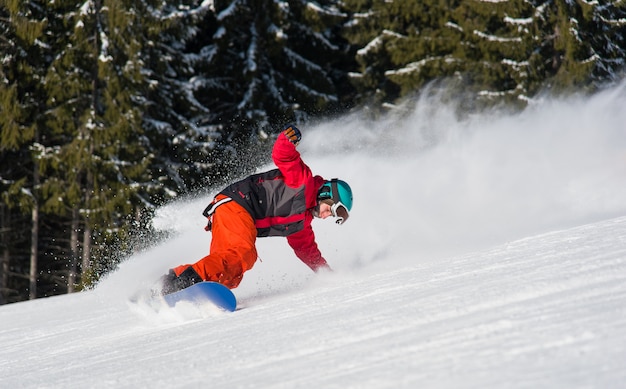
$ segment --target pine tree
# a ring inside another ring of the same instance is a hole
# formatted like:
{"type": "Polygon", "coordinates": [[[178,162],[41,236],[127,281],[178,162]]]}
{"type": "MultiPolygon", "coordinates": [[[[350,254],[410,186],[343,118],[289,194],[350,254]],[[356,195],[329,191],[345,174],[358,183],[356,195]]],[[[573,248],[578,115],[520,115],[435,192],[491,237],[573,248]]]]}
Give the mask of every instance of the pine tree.
{"type": "Polygon", "coordinates": [[[536,94],[548,86],[554,91],[593,88],[608,79],[619,79],[624,69],[624,13],[625,5],[621,2],[600,3],[581,1],[549,1],[531,2],[523,0],[494,1],[416,0],[397,1],[371,0],[348,0],[344,3],[353,16],[346,33],[352,43],[361,48],[356,52],[361,71],[353,77],[360,89],[362,101],[370,101],[378,105],[395,102],[419,91],[436,80],[453,80],[443,85],[447,88],[456,87],[457,96],[464,96],[463,109],[470,110],[501,103],[522,107],[536,94]]]}
{"type": "MultiPolygon", "coordinates": [[[[197,75],[192,79],[194,94],[197,99],[210,112],[200,114],[195,121],[201,125],[219,129],[218,144],[235,146],[240,150],[263,139],[268,131],[280,127],[287,121],[303,122],[332,109],[341,109],[336,84],[340,84],[346,72],[341,70],[341,59],[346,57],[346,46],[339,43],[338,31],[332,27],[341,23],[344,16],[336,7],[336,1],[318,2],[316,7],[313,3],[297,0],[278,2],[266,0],[215,1],[215,12],[207,16],[203,30],[188,46],[199,60],[193,65],[197,75]]],[[[220,153],[227,158],[220,161],[219,157],[212,160],[223,167],[217,170],[229,172],[233,178],[252,168],[241,161],[241,154],[234,160],[226,154],[220,153]]],[[[253,160],[248,164],[256,166],[260,161],[253,160]]]]}
{"type": "Polygon", "coordinates": [[[623,74],[626,55],[624,42],[626,30],[626,4],[620,1],[612,1],[601,4],[597,2],[559,0],[537,7],[536,32],[541,38],[541,49],[544,62],[536,62],[535,71],[544,76],[543,88],[548,87],[555,91],[567,91],[584,89],[593,90],[605,82],[620,79],[623,74]]]}
{"type": "Polygon", "coordinates": [[[609,1],[602,4],[591,2],[580,2],[584,18],[585,34],[582,39],[589,42],[591,56],[586,59],[595,63],[592,73],[592,81],[600,87],[608,82],[617,82],[623,79],[626,66],[626,2],[619,0],[615,1],[609,1]]]}
{"type": "MultiPolygon", "coordinates": [[[[132,222],[127,217],[151,204],[146,198],[154,185],[146,169],[152,157],[151,151],[147,149],[142,127],[142,115],[139,102],[143,100],[140,92],[144,83],[142,53],[147,28],[151,27],[148,20],[140,15],[150,15],[148,3],[98,0],[92,2],[76,3],[65,14],[68,25],[72,28],[68,43],[56,57],[48,75],[47,87],[50,98],[48,125],[67,140],[46,160],[50,175],[56,177],[44,187],[48,195],[47,209],[67,217],[71,237],[66,256],[70,261],[68,268],[70,281],[76,280],[79,257],[77,227],[83,232],[82,247],[82,261],[83,282],[90,283],[90,273],[111,268],[119,259],[109,253],[116,251],[130,250],[126,243],[132,222]],[[99,260],[92,264],[89,257],[92,251],[93,239],[99,260]],[[95,228],[99,234],[91,234],[95,228]]],[[[67,285],[71,292],[74,286],[71,282],[67,285]]]]}
{"type": "Polygon", "coordinates": [[[398,87],[385,76],[386,71],[393,68],[393,62],[387,49],[389,40],[394,41],[403,35],[388,29],[390,23],[384,1],[378,0],[345,0],[343,8],[349,15],[349,19],[344,25],[342,33],[354,47],[359,48],[355,53],[355,59],[359,67],[359,71],[350,73],[351,80],[357,91],[357,103],[368,105],[374,108],[388,102],[394,101],[398,97],[399,93],[398,87]]]}
{"type": "Polygon", "coordinates": [[[207,34],[205,25],[207,19],[212,17],[213,8],[205,2],[195,1],[181,1],[169,2],[153,13],[160,28],[153,28],[144,47],[143,57],[144,67],[142,71],[146,78],[142,94],[143,127],[146,134],[147,148],[155,155],[149,167],[154,182],[153,199],[155,203],[159,204],[181,195],[200,189],[206,185],[205,177],[218,169],[214,154],[219,152],[217,144],[220,138],[221,125],[207,122],[204,117],[219,117],[219,113],[214,113],[197,100],[194,91],[198,88],[197,67],[211,51],[195,52],[192,42],[207,34]]]}
{"type": "MultiPolygon", "coordinates": [[[[39,210],[41,199],[39,188],[40,182],[39,174],[38,147],[40,140],[39,128],[43,125],[41,111],[46,101],[41,92],[41,83],[46,67],[46,59],[49,55],[43,34],[46,24],[46,17],[42,5],[35,1],[24,3],[17,1],[1,0],[0,5],[0,24],[3,35],[0,41],[3,58],[0,70],[0,116],[1,142],[0,149],[2,165],[0,175],[3,188],[2,202],[6,213],[11,209],[16,209],[20,216],[7,218],[9,230],[19,229],[31,231],[30,241],[24,247],[29,247],[27,252],[22,251],[13,243],[5,240],[5,250],[20,260],[7,265],[30,280],[24,290],[17,284],[17,293],[23,294],[26,289],[29,299],[37,298],[37,290],[39,235],[39,210]]],[[[9,285],[4,285],[5,288],[16,290],[9,285]]]]}
{"type": "Polygon", "coordinates": [[[462,65],[463,77],[463,86],[480,99],[473,102],[480,107],[479,100],[488,105],[505,101],[522,106],[526,103],[529,94],[534,93],[529,88],[531,71],[530,66],[531,56],[533,55],[536,38],[533,34],[532,24],[535,8],[525,0],[512,0],[505,2],[462,2],[452,13],[452,23],[456,25],[462,33],[461,43],[455,53],[462,65]]]}

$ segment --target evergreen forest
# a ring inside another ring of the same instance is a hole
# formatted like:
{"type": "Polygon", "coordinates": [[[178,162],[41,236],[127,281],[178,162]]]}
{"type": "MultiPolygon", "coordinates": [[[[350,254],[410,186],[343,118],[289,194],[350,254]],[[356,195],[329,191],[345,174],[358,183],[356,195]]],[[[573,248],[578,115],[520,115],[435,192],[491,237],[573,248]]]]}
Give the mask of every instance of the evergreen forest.
{"type": "Polygon", "coordinates": [[[149,224],[154,210],[170,201],[217,188],[269,161],[272,142],[287,121],[301,125],[360,110],[376,118],[433,89],[445,89],[460,98],[459,114],[500,106],[522,111],[538,94],[592,93],[623,79],[626,59],[626,0],[65,0],[0,0],[0,304],[73,292],[90,287],[132,253],[159,237],[149,224]]]}

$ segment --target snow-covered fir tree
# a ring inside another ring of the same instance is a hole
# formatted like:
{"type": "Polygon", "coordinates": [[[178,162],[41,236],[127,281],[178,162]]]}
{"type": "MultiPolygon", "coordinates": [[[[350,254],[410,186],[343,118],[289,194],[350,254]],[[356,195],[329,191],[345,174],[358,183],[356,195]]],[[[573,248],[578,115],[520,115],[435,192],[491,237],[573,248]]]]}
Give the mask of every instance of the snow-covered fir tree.
{"type": "Polygon", "coordinates": [[[203,124],[203,117],[212,115],[212,111],[197,100],[195,95],[197,66],[202,62],[204,53],[193,52],[194,48],[192,42],[200,35],[204,35],[205,20],[213,13],[212,2],[202,1],[171,1],[151,10],[151,14],[159,23],[159,30],[153,29],[148,44],[144,46],[142,58],[144,63],[142,72],[146,79],[142,93],[143,97],[141,102],[143,127],[146,133],[147,146],[155,156],[149,168],[156,185],[163,187],[161,191],[156,191],[154,200],[159,203],[200,188],[205,185],[205,177],[218,170],[219,150],[218,142],[221,138],[220,125],[203,124]]]}
{"type": "Polygon", "coordinates": [[[246,141],[250,138],[278,127],[286,121],[303,122],[340,104],[337,87],[343,80],[339,62],[346,52],[348,46],[339,44],[338,31],[335,27],[346,17],[336,7],[337,1],[310,2],[299,0],[282,1],[264,0],[234,0],[230,1],[215,1],[215,11],[193,44],[198,60],[196,67],[197,73],[193,80],[197,99],[213,113],[200,118],[201,123],[220,125],[225,129],[229,142],[235,140],[246,141]]]}
{"type": "Polygon", "coordinates": [[[352,74],[355,84],[360,86],[360,100],[382,105],[397,102],[400,98],[419,92],[426,85],[436,80],[448,79],[454,82],[444,84],[448,90],[453,85],[466,96],[464,109],[478,109],[486,105],[507,103],[522,107],[536,94],[547,89],[554,91],[595,90],[601,83],[622,78],[624,67],[624,34],[626,5],[621,1],[599,2],[577,1],[534,1],[518,0],[496,1],[483,0],[467,2],[455,0],[427,1],[345,0],[346,7],[352,12],[346,33],[352,43],[359,47],[357,56],[361,70],[352,74]]]}
{"type": "Polygon", "coordinates": [[[48,141],[44,131],[45,121],[42,111],[46,103],[46,97],[43,86],[47,67],[52,55],[45,33],[47,14],[41,1],[21,2],[0,0],[0,30],[2,34],[0,41],[0,50],[2,61],[0,68],[0,129],[1,133],[0,160],[0,181],[2,196],[2,219],[1,232],[2,256],[0,284],[0,303],[38,297],[38,289],[40,233],[40,209],[42,201],[41,185],[42,179],[39,173],[42,146],[48,141]],[[7,277],[11,273],[18,274],[22,277],[7,277]]]}

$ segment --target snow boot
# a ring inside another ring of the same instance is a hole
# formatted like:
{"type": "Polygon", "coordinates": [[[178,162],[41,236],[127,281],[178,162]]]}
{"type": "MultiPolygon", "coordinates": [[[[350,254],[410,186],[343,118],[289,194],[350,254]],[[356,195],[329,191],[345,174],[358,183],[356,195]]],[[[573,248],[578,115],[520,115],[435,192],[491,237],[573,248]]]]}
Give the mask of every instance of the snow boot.
{"type": "Polygon", "coordinates": [[[173,293],[179,291],[197,283],[204,281],[190,265],[186,270],[185,270],[177,277],[173,270],[171,270],[166,275],[162,276],[160,280],[161,288],[161,294],[164,295],[173,293]]]}

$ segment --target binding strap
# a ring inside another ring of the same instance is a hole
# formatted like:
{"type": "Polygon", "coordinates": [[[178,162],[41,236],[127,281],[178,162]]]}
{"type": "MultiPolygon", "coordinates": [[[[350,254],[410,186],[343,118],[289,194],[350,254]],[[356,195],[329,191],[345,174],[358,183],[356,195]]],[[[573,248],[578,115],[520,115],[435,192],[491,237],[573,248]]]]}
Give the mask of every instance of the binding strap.
{"type": "Polygon", "coordinates": [[[205,227],[205,231],[211,231],[212,227],[212,216],[217,208],[221,205],[222,205],[231,201],[233,200],[229,196],[218,201],[215,199],[207,206],[203,212],[203,214],[208,220],[207,226],[205,227]]]}

